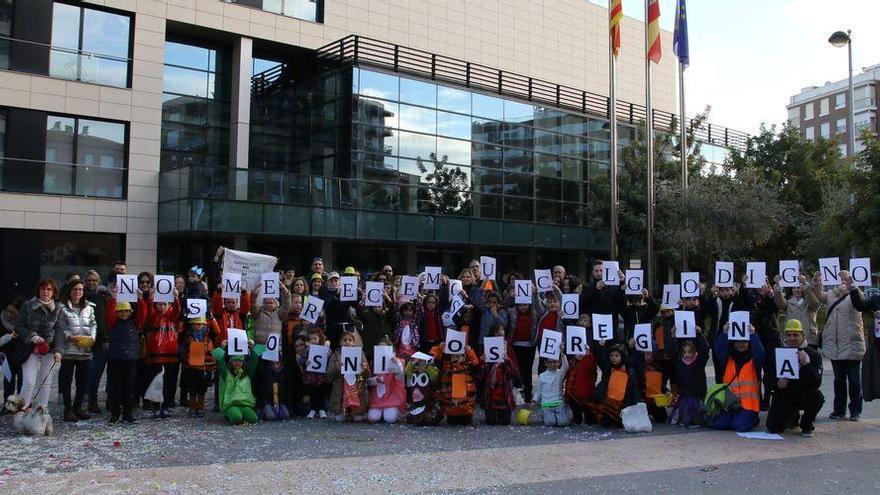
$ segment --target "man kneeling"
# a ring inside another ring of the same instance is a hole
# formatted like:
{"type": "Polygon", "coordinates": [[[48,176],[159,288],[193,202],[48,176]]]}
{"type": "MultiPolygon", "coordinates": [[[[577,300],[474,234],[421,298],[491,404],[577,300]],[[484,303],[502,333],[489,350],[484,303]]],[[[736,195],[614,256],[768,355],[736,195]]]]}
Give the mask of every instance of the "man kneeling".
{"type": "MultiPolygon", "coordinates": [[[[768,433],[780,433],[789,428],[794,428],[799,423],[803,437],[813,437],[814,421],[824,403],[824,396],[820,390],[822,373],[822,359],[818,352],[807,346],[801,322],[793,319],[786,322],[784,334],[786,347],[798,349],[798,358],[800,365],[799,379],[778,379],[772,391],[772,399],[766,422],[768,433]],[[800,411],[804,412],[799,418],[800,411]]],[[[775,355],[770,355],[771,359],[775,359],[775,355]]],[[[775,369],[775,364],[768,369],[775,369]]]]}

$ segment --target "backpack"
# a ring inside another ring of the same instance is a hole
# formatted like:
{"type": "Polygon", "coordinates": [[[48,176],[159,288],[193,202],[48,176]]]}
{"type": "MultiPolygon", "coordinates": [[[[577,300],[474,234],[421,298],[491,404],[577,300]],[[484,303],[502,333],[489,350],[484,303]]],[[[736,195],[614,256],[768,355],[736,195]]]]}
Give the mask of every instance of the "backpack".
{"type": "Polygon", "coordinates": [[[699,416],[704,425],[711,425],[718,416],[725,412],[735,412],[741,409],[740,401],[730,389],[728,384],[713,384],[708,390],[699,416]]]}

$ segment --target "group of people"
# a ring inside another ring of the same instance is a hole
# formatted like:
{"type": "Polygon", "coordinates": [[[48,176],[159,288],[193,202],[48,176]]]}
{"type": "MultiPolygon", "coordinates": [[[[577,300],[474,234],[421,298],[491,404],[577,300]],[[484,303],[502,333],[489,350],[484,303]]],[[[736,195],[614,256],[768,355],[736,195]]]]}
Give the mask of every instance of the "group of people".
{"type": "Polygon", "coordinates": [[[545,291],[533,290],[528,303],[516,298],[514,287],[521,275],[509,270],[495,280],[486,280],[476,259],[454,279],[462,283],[450,293],[450,277],[442,274],[440,290],[419,289],[415,297],[403,297],[400,278],[389,265],[367,276],[348,266],[341,273],[325,270],[322,258],[314,258],[307,276],[297,277],[293,270],[279,271],[280,297],[263,297],[258,290],[243,289],[239,297],[224,297],[219,265],[225,249],[219,248],[215,260],[219,267],[210,275],[197,265],[176,279],[173,302],[155,302],[152,273],[138,273],[137,302],[117,301],[115,277],[128,269],[119,261],[103,284],[96,271],[70,275],[61,288],[51,279],[39,282],[34,298],[7,300],[0,314],[0,351],[11,376],[4,383],[5,395],[18,394],[26,404],[47,407],[55,367],[66,421],[78,421],[102,414],[98,392],[106,364],[106,404],[110,423],[134,421],[138,407],[164,419],[179,405],[195,418],[203,416],[208,389],[213,387],[213,406],[232,424],[303,417],[354,421],[471,425],[478,405],[488,424],[510,424],[517,409],[539,411],[545,425],[593,424],[622,428],[624,409],[644,401],[652,421],[746,431],[759,425],[759,412],[767,409],[766,430],[775,433],[797,426],[804,436],[813,436],[815,418],[824,404],[821,386],[823,354],[834,368],[833,418],[858,420],[862,410],[860,363],[867,351],[861,313],[880,310],[880,297],[867,299],[844,270],[838,287],[825,291],[819,278],[799,277],[800,286],[785,290],[770,281],[761,289],[706,287],[698,297],[682,298],[676,305],[658,303],[647,290],[628,296],[622,285],[605,284],[602,261],[592,262],[590,282],[582,283],[559,265],[552,269],[553,287],[545,291]],[[557,358],[539,356],[538,348],[547,329],[565,335],[571,325],[586,328],[587,347],[583,353],[562,349],[557,358]],[[344,302],[340,296],[340,276],[385,283],[382,304],[368,307],[363,298],[344,302]],[[797,349],[798,378],[777,378],[774,351],[778,348],[797,349]],[[750,312],[749,340],[728,341],[727,327],[733,311],[750,312]],[[694,311],[698,327],[693,338],[676,337],[675,311],[694,311]],[[596,341],[591,330],[593,314],[612,315],[613,336],[596,341]],[[651,324],[651,351],[639,350],[634,335],[636,324],[651,324]],[[311,296],[324,302],[320,316],[314,323],[302,318],[303,306],[311,296]],[[563,294],[578,294],[579,310],[576,318],[562,311],[563,294]],[[460,349],[446,348],[449,329],[464,333],[467,343],[460,349]],[[189,301],[207,300],[206,315],[188,313],[189,301]],[[486,337],[504,338],[503,352],[488,352],[486,337]],[[161,400],[143,398],[148,387],[161,381],[161,400]],[[231,341],[229,329],[245,330],[247,342],[231,341]],[[444,317],[453,299],[466,303],[453,315],[444,317]],[[710,387],[706,371],[711,360],[715,383],[710,387]],[[828,316],[820,329],[817,316],[823,306],[828,316]]]}

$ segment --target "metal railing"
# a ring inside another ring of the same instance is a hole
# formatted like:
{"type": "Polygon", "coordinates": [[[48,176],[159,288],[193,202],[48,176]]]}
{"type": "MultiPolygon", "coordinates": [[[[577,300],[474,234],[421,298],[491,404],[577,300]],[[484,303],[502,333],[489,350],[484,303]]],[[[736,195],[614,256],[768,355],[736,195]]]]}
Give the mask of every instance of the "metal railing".
{"type": "MultiPolygon", "coordinates": [[[[0,46],[6,45],[4,48],[7,53],[14,51],[14,46],[24,46],[36,51],[49,53],[49,67],[48,74],[41,74],[56,78],[126,88],[130,87],[131,58],[121,57],[88,51],[55,46],[43,43],[4,36],[0,36],[0,46]]],[[[21,69],[13,65],[12,57],[7,56],[0,65],[0,69],[32,71],[27,69],[21,69]]]]}
{"type": "MultiPolygon", "coordinates": [[[[491,67],[357,35],[350,35],[318,49],[318,57],[329,63],[348,63],[379,68],[467,87],[607,119],[609,115],[610,99],[602,95],[491,67]]],[[[744,151],[749,137],[747,133],[704,122],[694,130],[694,137],[700,141],[744,151]]],[[[647,113],[644,106],[617,100],[617,114],[620,123],[637,124],[646,120],[647,113]]],[[[674,131],[677,115],[655,109],[653,113],[655,130],[665,132],[674,131]]]]}
{"type": "Polygon", "coordinates": [[[111,167],[50,161],[3,157],[0,161],[0,191],[9,192],[47,194],[117,199],[125,198],[127,169],[123,167],[111,167]]]}

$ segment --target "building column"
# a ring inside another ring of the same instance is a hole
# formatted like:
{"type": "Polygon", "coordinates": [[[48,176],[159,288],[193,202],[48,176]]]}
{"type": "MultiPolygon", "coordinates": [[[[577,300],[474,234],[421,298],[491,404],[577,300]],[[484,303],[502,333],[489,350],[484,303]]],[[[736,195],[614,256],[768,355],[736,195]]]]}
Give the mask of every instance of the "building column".
{"type": "Polygon", "coordinates": [[[420,267],[417,266],[417,248],[416,244],[406,244],[404,248],[405,250],[405,263],[402,264],[406,267],[405,273],[410,274],[416,274],[420,272],[420,267]]]}
{"type": "MultiPolygon", "coordinates": [[[[240,37],[233,47],[231,110],[230,154],[230,168],[247,169],[249,160],[249,144],[251,97],[250,89],[253,66],[253,39],[245,37],[240,37]]],[[[246,200],[248,189],[248,175],[246,171],[235,171],[235,200],[246,200]]]]}
{"type": "MultiPolygon", "coordinates": [[[[320,255],[324,263],[325,271],[336,270],[338,271],[338,267],[335,267],[333,263],[333,245],[332,241],[326,240],[321,240],[321,244],[320,255]]],[[[309,263],[311,263],[311,259],[308,259],[309,263]]]]}

